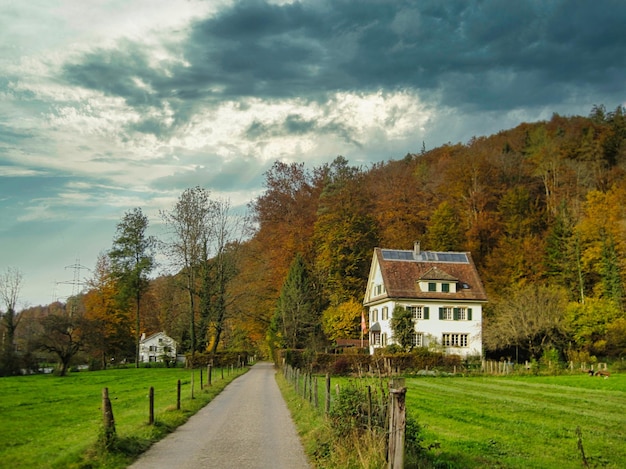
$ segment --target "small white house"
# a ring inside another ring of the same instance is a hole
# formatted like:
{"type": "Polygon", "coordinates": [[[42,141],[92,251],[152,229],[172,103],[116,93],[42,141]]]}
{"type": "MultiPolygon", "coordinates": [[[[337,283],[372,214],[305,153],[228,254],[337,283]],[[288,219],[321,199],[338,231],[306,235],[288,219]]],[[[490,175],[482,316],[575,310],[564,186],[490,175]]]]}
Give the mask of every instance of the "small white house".
{"type": "Polygon", "coordinates": [[[485,291],[469,252],[445,252],[421,251],[418,242],[413,250],[397,250],[376,248],[373,255],[364,302],[369,314],[369,338],[370,352],[394,343],[390,321],[394,310],[397,305],[412,311],[415,324],[413,346],[439,345],[445,353],[466,356],[482,355],[482,307],[487,300],[485,291]]]}
{"type": "Polygon", "coordinates": [[[177,350],[177,343],[163,332],[159,332],[146,338],[144,332],[140,341],[140,348],[139,352],[140,362],[162,362],[167,355],[173,362],[177,359],[176,348],[177,350]]]}

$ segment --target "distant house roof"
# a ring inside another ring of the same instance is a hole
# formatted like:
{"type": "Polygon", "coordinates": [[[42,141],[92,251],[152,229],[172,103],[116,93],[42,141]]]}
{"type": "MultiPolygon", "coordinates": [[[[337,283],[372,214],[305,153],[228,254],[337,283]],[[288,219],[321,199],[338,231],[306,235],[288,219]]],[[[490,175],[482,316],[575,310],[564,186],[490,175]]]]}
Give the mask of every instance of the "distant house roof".
{"type": "Polygon", "coordinates": [[[487,301],[487,297],[470,252],[441,252],[410,250],[396,250],[375,248],[372,266],[378,265],[385,287],[385,294],[364,301],[366,306],[374,302],[385,298],[416,299],[442,299],[468,301],[487,301]],[[419,281],[435,280],[453,282],[457,283],[456,292],[438,292],[423,291],[419,285],[419,281]]]}
{"type": "Polygon", "coordinates": [[[336,343],[337,347],[368,347],[369,345],[369,341],[367,337],[366,336],[363,340],[359,339],[336,339],[336,343]]]}

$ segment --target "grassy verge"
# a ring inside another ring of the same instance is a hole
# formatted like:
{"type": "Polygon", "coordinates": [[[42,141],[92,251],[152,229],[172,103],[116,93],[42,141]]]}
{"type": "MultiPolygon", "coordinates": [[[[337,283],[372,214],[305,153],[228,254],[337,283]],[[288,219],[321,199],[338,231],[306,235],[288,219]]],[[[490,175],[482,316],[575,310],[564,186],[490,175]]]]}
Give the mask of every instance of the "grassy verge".
{"type": "Polygon", "coordinates": [[[437,467],[458,468],[482,468],[486,467],[554,469],[582,467],[626,468],[626,415],[622,412],[626,405],[626,376],[617,374],[608,379],[592,378],[586,376],[455,378],[419,378],[407,379],[407,408],[423,427],[424,444],[436,447],[431,456],[437,467]]]}
{"type": "Polygon", "coordinates": [[[126,369],[73,373],[64,378],[52,376],[26,376],[0,379],[0,459],[3,467],[20,468],[105,468],[115,469],[125,467],[152,444],[180,425],[217,395],[227,384],[246,370],[238,370],[225,374],[223,381],[219,370],[214,370],[212,385],[201,389],[199,370],[194,375],[194,399],[191,399],[191,371],[183,369],[151,368],[147,369],[126,369]],[[109,449],[104,449],[98,440],[102,430],[101,393],[103,387],[108,387],[116,425],[117,437],[109,449]],[[148,425],[148,395],[150,386],[155,389],[155,425],[148,425]],[[176,410],[177,380],[181,380],[181,410],[176,410]]]}
{"type": "MultiPolygon", "coordinates": [[[[332,397],[331,412],[331,418],[327,418],[324,414],[324,387],[323,380],[318,381],[318,391],[320,405],[318,409],[306,399],[296,393],[293,386],[287,381],[281,373],[277,373],[276,379],[293,418],[309,461],[315,467],[321,469],[357,469],[361,468],[380,469],[387,467],[385,460],[386,442],[377,429],[367,430],[350,425],[346,425],[353,415],[340,415],[332,409],[338,399],[334,393],[332,397]],[[340,420],[343,425],[337,425],[337,421],[333,421],[333,412],[335,418],[340,420]]],[[[345,385],[346,381],[342,379],[341,382],[345,385]]]]}

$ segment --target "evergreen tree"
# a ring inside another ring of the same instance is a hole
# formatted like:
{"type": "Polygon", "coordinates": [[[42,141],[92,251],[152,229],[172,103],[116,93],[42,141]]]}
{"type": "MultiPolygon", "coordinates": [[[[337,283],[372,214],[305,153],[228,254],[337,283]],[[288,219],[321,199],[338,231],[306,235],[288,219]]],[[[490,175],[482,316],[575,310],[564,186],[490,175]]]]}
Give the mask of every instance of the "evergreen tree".
{"type": "Polygon", "coordinates": [[[321,320],[320,313],[317,307],[316,293],[308,272],[301,255],[297,254],[291,265],[279,297],[273,322],[275,330],[280,337],[280,343],[283,347],[295,349],[307,348],[315,348],[320,338],[321,328],[321,320]]]}
{"type": "Polygon", "coordinates": [[[117,226],[117,233],[113,243],[113,247],[109,254],[112,264],[113,275],[117,278],[120,288],[120,297],[123,303],[130,301],[134,302],[135,310],[135,341],[136,349],[135,353],[136,367],[139,367],[139,345],[141,334],[140,314],[141,308],[141,301],[149,286],[149,275],[154,267],[154,248],[157,241],[152,237],[147,235],[148,220],[139,207],[125,214],[122,220],[117,226]]]}
{"type": "Polygon", "coordinates": [[[601,267],[601,281],[603,289],[604,297],[613,301],[620,307],[623,305],[624,291],[621,275],[618,256],[613,239],[609,234],[606,238],[602,246],[601,267]]]}

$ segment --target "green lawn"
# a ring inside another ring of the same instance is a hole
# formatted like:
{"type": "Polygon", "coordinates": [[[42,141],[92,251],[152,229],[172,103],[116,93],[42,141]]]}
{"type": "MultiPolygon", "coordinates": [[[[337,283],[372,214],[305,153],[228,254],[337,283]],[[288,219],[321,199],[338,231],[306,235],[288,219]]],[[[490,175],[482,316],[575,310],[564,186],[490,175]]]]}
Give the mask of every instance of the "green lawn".
{"type": "Polygon", "coordinates": [[[434,445],[433,454],[442,467],[475,468],[519,468],[556,469],[584,467],[582,455],[578,445],[581,441],[589,467],[626,468],[626,375],[614,375],[608,379],[580,375],[543,377],[424,377],[407,379],[407,409],[424,428],[425,446],[434,445]],[[580,439],[576,429],[580,428],[580,439]]]}
{"type": "Polygon", "coordinates": [[[0,378],[0,466],[15,468],[124,467],[130,461],[126,455],[90,455],[86,463],[85,454],[93,452],[102,424],[101,400],[102,388],[108,387],[116,424],[117,434],[127,447],[131,442],[140,448],[144,448],[184,421],[209,401],[229,382],[245,370],[238,370],[222,379],[220,370],[214,370],[211,388],[206,385],[206,373],[203,378],[206,386],[200,390],[200,373],[196,369],[194,377],[194,400],[191,399],[191,371],[179,368],[142,368],[73,373],[63,378],[47,375],[0,378]],[[148,426],[150,386],[155,388],[155,426],[148,426]],[[177,380],[181,380],[181,411],[176,411],[177,380]]]}

